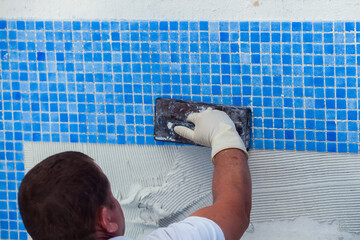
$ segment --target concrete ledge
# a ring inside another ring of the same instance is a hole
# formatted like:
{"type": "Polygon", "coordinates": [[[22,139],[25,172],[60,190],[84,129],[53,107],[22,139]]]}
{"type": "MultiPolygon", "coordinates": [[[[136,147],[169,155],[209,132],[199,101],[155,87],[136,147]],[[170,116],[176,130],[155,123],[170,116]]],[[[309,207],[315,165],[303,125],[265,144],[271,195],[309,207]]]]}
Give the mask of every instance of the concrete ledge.
{"type": "Polygon", "coordinates": [[[199,1],[185,0],[181,1],[169,0],[112,0],[106,1],[84,0],[73,1],[73,0],[54,1],[44,0],[16,0],[10,1],[4,0],[0,0],[0,18],[7,19],[28,19],[51,20],[121,20],[198,20],[217,21],[221,20],[234,21],[270,21],[329,21],[344,20],[355,21],[360,20],[360,2],[357,0],[284,0],[207,0],[199,1]]]}

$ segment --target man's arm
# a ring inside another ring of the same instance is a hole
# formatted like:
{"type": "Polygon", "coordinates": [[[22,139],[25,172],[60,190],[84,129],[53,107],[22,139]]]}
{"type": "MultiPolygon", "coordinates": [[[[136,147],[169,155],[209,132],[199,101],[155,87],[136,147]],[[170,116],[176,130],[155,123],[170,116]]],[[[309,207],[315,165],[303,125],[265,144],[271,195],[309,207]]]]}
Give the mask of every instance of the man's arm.
{"type": "Polygon", "coordinates": [[[214,160],[215,170],[214,168],[213,185],[213,206],[203,208],[190,215],[193,216],[198,216],[210,219],[219,225],[223,232],[226,239],[230,240],[234,239],[239,240],[249,225],[251,206],[251,180],[246,156],[243,151],[236,149],[226,149],[215,155],[214,160]]]}
{"type": "Polygon", "coordinates": [[[215,110],[207,110],[201,113],[190,114],[187,120],[195,124],[195,129],[193,130],[183,127],[175,127],[175,131],[180,135],[193,141],[198,144],[212,148],[212,159],[215,166],[213,180],[213,205],[208,207],[203,208],[195,212],[190,216],[198,216],[210,219],[216,223],[222,230],[227,240],[239,240],[249,225],[251,206],[251,179],[247,161],[248,156],[243,142],[236,131],[235,126],[231,119],[223,112],[215,110]]]}

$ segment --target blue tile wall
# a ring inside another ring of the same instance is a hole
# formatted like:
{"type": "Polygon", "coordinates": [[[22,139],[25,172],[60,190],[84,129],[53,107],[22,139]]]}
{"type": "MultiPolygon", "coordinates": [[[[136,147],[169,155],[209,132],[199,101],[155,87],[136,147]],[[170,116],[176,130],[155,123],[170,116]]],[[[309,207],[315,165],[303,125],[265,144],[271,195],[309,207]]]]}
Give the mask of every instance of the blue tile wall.
{"type": "Polygon", "coordinates": [[[14,21],[0,20],[1,101],[0,112],[0,239],[26,239],[26,233],[19,214],[16,202],[18,186],[24,175],[23,141],[68,142],[124,144],[164,144],[153,142],[153,114],[154,102],[157,97],[169,97],[200,101],[247,106],[253,109],[252,149],[294,150],[359,153],[360,63],[360,22],[239,22],[137,21],[133,22],[63,21],[14,21]]]}

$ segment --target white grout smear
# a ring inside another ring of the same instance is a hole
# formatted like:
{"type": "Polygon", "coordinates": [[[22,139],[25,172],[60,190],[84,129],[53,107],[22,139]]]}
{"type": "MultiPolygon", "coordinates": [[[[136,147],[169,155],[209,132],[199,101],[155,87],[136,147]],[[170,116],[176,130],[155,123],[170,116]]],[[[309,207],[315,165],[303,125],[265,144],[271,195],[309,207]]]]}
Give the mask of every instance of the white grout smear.
{"type": "Polygon", "coordinates": [[[319,222],[337,220],[340,226],[350,232],[360,232],[360,218],[358,217],[360,210],[360,155],[356,154],[335,154],[310,152],[270,151],[258,150],[256,151],[250,151],[249,158],[250,168],[252,176],[253,188],[253,207],[251,216],[254,221],[263,222],[278,220],[291,220],[300,216],[305,216],[319,222]]]}
{"type": "Polygon", "coordinates": [[[159,217],[156,221],[157,226],[166,226],[173,222],[180,221],[198,209],[205,206],[212,204],[212,196],[211,192],[212,186],[212,180],[213,166],[210,161],[211,157],[210,149],[208,148],[190,146],[192,147],[179,148],[176,152],[174,165],[167,175],[163,184],[159,189],[143,197],[139,203],[140,208],[151,209],[154,214],[159,217]]]}
{"type": "MultiPolygon", "coordinates": [[[[286,239],[300,240],[305,239],[347,240],[360,239],[360,220],[358,216],[360,211],[360,155],[351,154],[281,151],[251,150],[249,154],[249,162],[253,185],[253,206],[251,216],[251,225],[242,239],[248,240],[257,239],[279,240],[286,239]]],[[[107,145],[97,144],[40,143],[24,142],[25,163],[26,171],[43,159],[53,154],[67,150],[81,151],[95,159],[109,178],[113,193],[120,202],[122,206],[126,220],[126,236],[136,239],[140,239],[149,232],[155,229],[183,219],[198,209],[212,204],[212,197],[211,190],[213,167],[210,158],[210,149],[196,146],[107,145]]]]}
{"type": "Polygon", "coordinates": [[[259,223],[255,223],[250,226],[248,231],[244,235],[241,240],[290,240],[288,239],[297,240],[360,240],[360,235],[350,233],[340,230],[337,223],[320,223],[308,218],[304,217],[300,217],[292,221],[276,221],[259,223]]]}

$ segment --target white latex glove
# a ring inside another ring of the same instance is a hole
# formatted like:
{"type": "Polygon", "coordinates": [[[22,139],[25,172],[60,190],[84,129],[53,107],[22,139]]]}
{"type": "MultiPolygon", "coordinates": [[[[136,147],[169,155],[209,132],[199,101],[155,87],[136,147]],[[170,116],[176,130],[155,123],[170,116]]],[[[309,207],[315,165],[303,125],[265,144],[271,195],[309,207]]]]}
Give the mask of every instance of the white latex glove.
{"type": "Polygon", "coordinates": [[[245,145],[236,130],[233,122],[225,112],[217,110],[207,109],[208,110],[198,113],[192,113],[187,117],[187,121],[191,122],[195,124],[194,130],[188,128],[183,126],[177,126],[173,129],[177,134],[194,142],[197,144],[212,148],[211,154],[213,159],[216,154],[221,151],[225,149],[232,148],[236,148],[241,150],[248,156],[245,145]]]}

